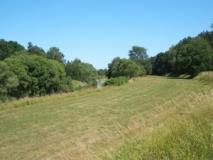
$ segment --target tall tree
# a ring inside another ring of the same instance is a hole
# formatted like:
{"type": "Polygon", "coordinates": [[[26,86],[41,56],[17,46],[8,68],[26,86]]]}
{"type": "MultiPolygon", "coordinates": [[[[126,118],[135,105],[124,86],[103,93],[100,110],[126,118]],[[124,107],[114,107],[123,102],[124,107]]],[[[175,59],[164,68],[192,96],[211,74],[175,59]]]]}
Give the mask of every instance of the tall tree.
{"type": "Polygon", "coordinates": [[[162,74],[168,73],[168,59],[166,53],[160,52],[162,53],[157,54],[156,57],[155,62],[153,66],[153,74],[160,75],[164,75],[162,74]]]}
{"type": "Polygon", "coordinates": [[[152,66],[151,62],[148,58],[147,49],[143,47],[135,46],[133,46],[131,50],[129,52],[129,59],[133,60],[134,61],[138,64],[143,65],[146,71],[146,74],[151,74],[152,72],[152,66]]]}
{"type": "Polygon", "coordinates": [[[137,61],[135,62],[143,60],[147,60],[148,58],[147,51],[146,53],[147,49],[146,48],[137,46],[133,46],[131,50],[129,52],[129,58],[132,60],[137,61]]]}
{"type": "Polygon", "coordinates": [[[65,67],[66,73],[66,75],[71,77],[72,79],[77,80],[81,80],[81,72],[80,68],[81,60],[76,58],[75,60],[71,62],[69,60],[67,63],[65,67]]]}
{"type": "Polygon", "coordinates": [[[108,64],[107,77],[110,78],[112,77],[112,68],[120,61],[120,57],[115,57],[112,61],[112,62],[108,64]]]}
{"type": "Polygon", "coordinates": [[[60,53],[60,49],[56,47],[50,47],[50,48],[47,52],[47,58],[50,59],[56,60],[61,63],[65,63],[64,55],[61,51],[60,53]]]}
{"type": "Polygon", "coordinates": [[[35,54],[41,56],[46,57],[46,53],[42,48],[37,46],[36,44],[35,46],[31,43],[33,42],[28,42],[28,46],[27,49],[28,47],[27,51],[32,54],[35,54]]]}

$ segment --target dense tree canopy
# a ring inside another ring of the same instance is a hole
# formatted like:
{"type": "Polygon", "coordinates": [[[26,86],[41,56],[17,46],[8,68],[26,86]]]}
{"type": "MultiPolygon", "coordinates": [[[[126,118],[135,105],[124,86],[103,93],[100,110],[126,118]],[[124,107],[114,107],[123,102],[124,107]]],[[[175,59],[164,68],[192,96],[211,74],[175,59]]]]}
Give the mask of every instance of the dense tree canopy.
{"type": "Polygon", "coordinates": [[[147,60],[148,58],[147,51],[146,53],[147,49],[146,48],[137,46],[133,46],[131,50],[129,52],[129,58],[132,60],[136,61],[147,60]]]}
{"type": "Polygon", "coordinates": [[[65,63],[64,55],[61,51],[60,53],[60,49],[56,47],[50,47],[50,48],[47,52],[47,58],[50,59],[56,60],[61,63],[65,63]]]}
{"type": "Polygon", "coordinates": [[[207,32],[203,32],[198,35],[198,36],[203,38],[208,42],[212,49],[213,49],[213,32],[211,32],[205,31],[207,32]]]}
{"type": "Polygon", "coordinates": [[[168,73],[168,66],[167,59],[168,61],[167,56],[166,54],[161,52],[162,53],[157,54],[156,57],[155,62],[153,68],[153,74],[162,75],[166,73],[168,73]]]}
{"type": "Polygon", "coordinates": [[[120,61],[120,57],[115,57],[112,61],[112,62],[108,64],[108,66],[107,77],[110,78],[112,77],[112,68],[120,61]]]}
{"type": "Polygon", "coordinates": [[[103,77],[107,76],[107,69],[99,69],[98,71],[97,69],[98,75],[99,77],[103,77]]]}
{"type": "Polygon", "coordinates": [[[30,41],[28,44],[27,50],[22,46],[16,42],[10,41],[8,42],[2,39],[0,41],[0,101],[4,101],[10,97],[21,98],[19,97],[34,96],[39,96],[52,93],[59,92],[66,92],[73,91],[72,78],[86,83],[90,86],[96,84],[98,76],[97,71],[91,64],[82,62],[76,58],[73,62],[66,62],[64,58],[64,54],[56,47],[52,47],[46,52],[40,47],[33,45],[30,41]]]}
{"type": "Polygon", "coordinates": [[[136,62],[138,65],[142,65],[146,71],[146,74],[151,74],[152,72],[152,65],[147,53],[147,49],[143,47],[135,46],[133,46],[131,50],[129,52],[129,59],[130,59],[136,62]]]}
{"type": "Polygon", "coordinates": [[[178,53],[177,54],[176,67],[176,71],[177,71],[182,74],[185,73],[189,74],[193,76],[198,74],[199,72],[204,71],[211,70],[212,68],[212,59],[213,53],[211,48],[207,41],[200,37],[193,39],[188,43],[181,46],[178,53]]]}
{"type": "Polygon", "coordinates": [[[17,52],[25,49],[23,46],[14,41],[6,41],[2,39],[0,39],[0,60],[4,60],[5,58],[9,57],[17,52]]]}
{"type": "Polygon", "coordinates": [[[92,65],[87,63],[81,62],[81,60],[77,59],[76,59],[72,62],[70,62],[68,61],[65,67],[67,76],[69,76],[73,78],[71,79],[78,80],[84,82],[86,82],[90,84],[94,85],[98,82],[96,81],[98,77],[97,71],[92,65]]]}
{"type": "Polygon", "coordinates": [[[19,56],[12,56],[6,59],[5,60],[5,61],[10,68],[10,69],[17,77],[19,81],[19,84],[16,89],[12,94],[12,96],[19,97],[32,96],[36,96],[48,94],[60,91],[60,85],[62,85],[64,81],[66,74],[63,65],[62,65],[56,61],[50,60],[47,59],[41,56],[35,55],[30,55],[26,52],[22,52],[24,53],[17,55],[19,56]]]}
{"type": "Polygon", "coordinates": [[[11,71],[9,67],[5,62],[1,61],[0,62],[0,100],[3,100],[4,102],[4,97],[8,95],[6,94],[11,94],[16,87],[18,86],[19,82],[17,76],[12,72],[11,71]]]}
{"type": "Polygon", "coordinates": [[[128,77],[132,78],[133,77],[145,74],[145,70],[144,70],[143,66],[140,66],[136,64],[133,60],[122,58],[124,59],[120,59],[119,62],[114,65],[112,69],[112,77],[117,77],[121,76],[128,77]]]}
{"type": "Polygon", "coordinates": [[[162,74],[171,73],[176,75],[183,74],[188,74],[192,76],[196,76],[199,72],[203,71],[212,70],[213,54],[213,48],[212,50],[213,42],[213,32],[203,32],[194,38],[190,37],[185,38],[178,43],[174,46],[172,46],[169,50],[164,53],[160,53],[155,56],[155,59],[153,63],[153,74],[164,75],[162,74]]]}
{"type": "Polygon", "coordinates": [[[46,53],[42,48],[37,46],[36,44],[35,46],[30,42],[28,42],[28,44],[27,51],[31,54],[35,54],[41,56],[46,57],[46,53]]]}

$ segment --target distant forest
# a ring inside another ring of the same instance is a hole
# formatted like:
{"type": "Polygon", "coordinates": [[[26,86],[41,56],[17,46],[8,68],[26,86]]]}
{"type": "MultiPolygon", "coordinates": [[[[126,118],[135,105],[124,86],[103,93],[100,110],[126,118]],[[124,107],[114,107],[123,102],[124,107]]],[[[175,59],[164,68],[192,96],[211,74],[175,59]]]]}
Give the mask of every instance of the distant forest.
{"type": "Polygon", "coordinates": [[[10,100],[26,97],[40,96],[48,94],[74,91],[72,80],[76,80],[87,83],[87,86],[96,86],[98,79],[105,76],[109,78],[122,77],[126,77],[130,78],[138,76],[149,75],[164,75],[168,74],[177,76],[183,74],[187,74],[193,77],[203,71],[213,70],[213,31],[206,31],[199,34],[195,37],[188,37],[181,40],[175,45],[171,46],[168,51],[159,53],[153,57],[148,57],[146,48],[138,46],[133,46],[129,53],[129,59],[116,57],[108,64],[108,69],[95,69],[92,64],[83,62],[79,59],[75,59],[71,61],[66,60],[64,55],[58,47],[50,47],[48,51],[45,51],[40,47],[29,42],[27,49],[17,42],[15,41],[5,41],[4,39],[0,39],[0,101],[4,102],[10,100]]]}

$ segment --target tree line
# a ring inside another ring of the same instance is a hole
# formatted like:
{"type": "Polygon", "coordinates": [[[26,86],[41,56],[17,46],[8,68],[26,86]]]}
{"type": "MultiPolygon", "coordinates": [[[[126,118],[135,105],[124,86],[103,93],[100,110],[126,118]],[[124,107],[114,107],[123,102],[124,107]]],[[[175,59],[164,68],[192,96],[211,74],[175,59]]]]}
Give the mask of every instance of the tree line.
{"type": "Polygon", "coordinates": [[[168,51],[159,53],[154,57],[151,58],[152,66],[152,70],[153,74],[160,75],[168,74],[169,73],[173,75],[188,74],[192,76],[196,76],[198,74],[203,71],[208,71],[213,69],[213,31],[204,31],[206,32],[202,32],[195,37],[190,37],[184,38],[175,45],[171,47],[170,47],[168,51]]]}
{"type": "Polygon", "coordinates": [[[183,74],[187,74],[193,76],[191,77],[198,75],[200,72],[205,71],[213,70],[213,31],[206,31],[202,32],[195,37],[190,37],[184,38],[177,43],[177,44],[170,47],[168,51],[159,53],[153,57],[148,57],[146,48],[137,46],[133,46],[131,50],[129,50],[129,59],[124,58],[116,57],[108,64],[108,68],[106,74],[108,78],[113,78],[121,76],[129,77],[130,78],[135,76],[152,75],[162,75],[169,74],[173,76],[177,76],[183,74]]]}
{"type": "MultiPolygon", "coordinates": [[[[97,84],[97,79],[106,76],[109,78],[124,77],[130,78],[138,76],[151,75],[162,75],[169,74],[173,75],[188,74],[192,76],[195,76],[203,71],[208,71],[213,69],[213,31],[200,32],[196,37],[190,37],[184,38],[177,43],[177,44],[170,47],[168,51],[159,53],[153,57],[148,56],[146,47],[134,46],[129,50],[128,58],[115,57],[108,65],[108,69],[102,69],[96,70],[93,65],[82,61],[76,58],[72,61],[65,60],[64,55],[57,46],[51,47],[46,52],[40,47],[29,42],[26,50],[22,45],[14,41],[5,41],[4,39],[0,39],[0,100],[4,101],[8,99],[19,98],[30,96],[39,96],[53,93],[74,91],[72,80],[76,80],[84,82],[88,84],[88,86],[93,86],[97,84]]],[[[116,82],[117,84],[116,78],[111,81],[116,82]]]]}
{"type": "Polygon", "coordinates": [[[9,99],[19,98],[31,96],[40,96],[53,93],[74,91],[72,80],[78,80],[87,83],[89,86],[96,85],[96,81],[98,73],[96,69],[90,64],[83,62],[78,59],[71,61],[67,61],[64,59],[64,55],[59,48],[55,47],[50,47],[46,53],[41,47],[36,46],[29,42],[27,49],[18,43],[14,41],[6,41],[2,39],[0,41],[0,101],[5,101],[9,99]]]}

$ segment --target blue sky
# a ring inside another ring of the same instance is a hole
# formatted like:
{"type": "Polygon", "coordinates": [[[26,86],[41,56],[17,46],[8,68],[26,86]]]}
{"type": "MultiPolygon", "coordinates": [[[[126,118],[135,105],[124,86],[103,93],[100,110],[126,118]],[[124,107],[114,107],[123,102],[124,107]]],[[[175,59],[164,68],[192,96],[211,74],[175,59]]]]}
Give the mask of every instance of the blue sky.
{"type": "Polygon", "coordinates": [[[202,31],[211,30],[210,27],[213,17],[213,0],[133,0],[0,0],[0,39],[11,40],[16,41],[26,48],[29,41],[47,51],[50,47],[54,46],[59,47],[61,52],[65,54],[65,59],[71,61],[77,58],[84,62],[92,64],[96,69],[107,68],[107,66],[115,57],[128,58],[128,52],[133,45],[141,46],[147,48],[147,52],[149,56],[154,56],[160,52],[164,52],[184,38],[188,36],[195,36],[202,31]]]}

